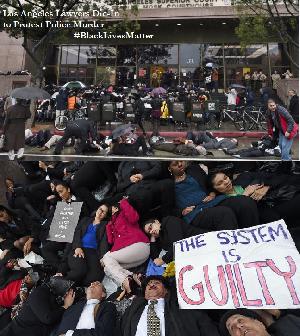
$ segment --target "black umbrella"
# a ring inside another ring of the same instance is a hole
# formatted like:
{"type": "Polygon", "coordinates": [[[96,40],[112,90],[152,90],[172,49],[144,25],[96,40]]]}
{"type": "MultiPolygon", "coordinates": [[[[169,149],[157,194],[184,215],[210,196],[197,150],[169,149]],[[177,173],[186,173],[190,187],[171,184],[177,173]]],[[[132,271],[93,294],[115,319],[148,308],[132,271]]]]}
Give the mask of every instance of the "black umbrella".
{"type": "Polygon", "coordinates": [[[246,89],[246,87],[242,85],[238,84],[232,84],[231,83],[230,88],[237,88],[246,89]]]}
{"type": "Polygon", "coordinates": [[[36,87],[20,87],[22,88],[17,88],[12,91],[10,95],[11,97],[16,98],[28,100],[33,99],[50,99],[51,97],[51,95],[46,91],[40,88],[36,87]]]}

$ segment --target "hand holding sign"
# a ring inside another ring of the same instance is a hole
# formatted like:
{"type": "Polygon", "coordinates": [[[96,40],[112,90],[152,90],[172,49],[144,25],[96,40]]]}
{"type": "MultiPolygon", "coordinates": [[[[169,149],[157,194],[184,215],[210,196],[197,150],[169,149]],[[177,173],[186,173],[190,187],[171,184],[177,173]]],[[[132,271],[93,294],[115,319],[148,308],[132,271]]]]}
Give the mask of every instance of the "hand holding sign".
{"type": "Polygon", "coordinates": [[[175,259],[178,299],[180,307],[186,309],[229,309],[241,307],[248,308],[258,308],[287,309],[300,307],[300,256],[283,220],[276,222],[244,229],[211,232],[182,240],[174,244],[175,250],[175,259]]]}
{"type": "Polygon", "coordinates": [[[79,217],[81,212],[82,202],[73,202],[69,204],[64,202],[58,202],[55,211],[54,216],[50,228],[49,233],[48,240],[59,242],[65,242],[72,243],[75,229],[78,223],[79,217]]]}

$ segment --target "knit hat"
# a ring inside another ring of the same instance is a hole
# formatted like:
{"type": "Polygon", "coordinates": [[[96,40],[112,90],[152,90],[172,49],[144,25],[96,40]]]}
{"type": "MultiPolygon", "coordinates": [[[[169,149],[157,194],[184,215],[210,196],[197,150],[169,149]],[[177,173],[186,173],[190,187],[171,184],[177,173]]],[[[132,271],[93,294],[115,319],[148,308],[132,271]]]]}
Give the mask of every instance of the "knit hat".
{"type": "Polygon", "coordinates": [[[239,309],[235,309],[227,311],[222,317],[220,321],[219,326],[220,332],[222,336],[230,336],[230,334],[226,326],[226,323],[229,318],[234,315],[241,315],[247,317],[263,322],[262,319],[259,314],[252,310],[243,308],[237,308],[239,309]]]}

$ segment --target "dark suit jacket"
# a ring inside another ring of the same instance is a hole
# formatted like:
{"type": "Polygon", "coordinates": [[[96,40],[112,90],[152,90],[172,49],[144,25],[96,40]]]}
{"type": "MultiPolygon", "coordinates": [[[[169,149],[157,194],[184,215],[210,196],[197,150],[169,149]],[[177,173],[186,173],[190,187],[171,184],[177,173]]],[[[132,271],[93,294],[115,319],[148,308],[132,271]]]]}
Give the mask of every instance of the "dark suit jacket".
{"type": "MultiPolygon", "coordinates": [[[[165,308],[164,312],[165,318],[165,336],[219,336],[218,330],[209,317],[204,311],[196,310],[181,310],[178,305],[175,291],[165,299],[165,308]]],[[[135,336],[138,324],[147,302],[144,298],[140,297],[134,299],[132,304],[127,309],[121,320],[121,336],[135,336]]]]}
{"type": "Polygon", "coordinates": [[[85,329],[75,330],[80,317],[84,307],[87,301],[84,300],[67,309],[64,314],[61,322],[57,330],[56,335],[64,334],[69,330],[74,330],[73,336],[111,336],[113,333],[115,327],[115,323],[117,316],[116,308],[112,303],[108,302],[101,302],[96,314],[95,319],[95,329],[85,329]]]}
{"type": "MultiPolygon", "coordinates": [[[[105,253],[109,251],[110,247],[107,240],[106,233],[106,227],[107,221],[103,221],[97,226],[96,231],[96,237],[98,245],[97,253],[100,260],[104,255],[105,253]]],[[[75,230],[73,239],[72,248],[75,249],[80,247],[81,248],[82,247],[82,243],[81,241],[86,232],[87,229],[89,225],[93,222],[93,218],[89,217],[83,217],[79,222],[75,230]]]]}
{"type": "Polygon", "coordinates": [[[48,336],[50,332],[61,319],[65,310],[65,309],[57,304],[54,296],[46,285],[42,285],[33,290],[28,299],[23,306],[18,315],[7,327],[0,332],[1,336],[41,336],[48,336]]]}

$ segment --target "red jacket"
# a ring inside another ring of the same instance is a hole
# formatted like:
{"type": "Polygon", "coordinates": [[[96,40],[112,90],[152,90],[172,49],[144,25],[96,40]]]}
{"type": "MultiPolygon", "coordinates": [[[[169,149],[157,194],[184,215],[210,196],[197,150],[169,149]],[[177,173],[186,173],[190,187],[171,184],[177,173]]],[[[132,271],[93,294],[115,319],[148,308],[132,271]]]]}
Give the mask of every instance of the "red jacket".
{"type": "Polygon", "coordinates": [[[11,308],[13,305],[20,291],[22,280],[23,279],[21,279],[10,282],[5,288],[4,288],[0,290],[0,306],[2,306],[7,308],[11,308]]]}
{"type": "MultiPolygon", "coordinates": [[[[288,122],[286,116],[285,118],[285,114],[289,112],[285,110],[285,109],[281,107],[277,107],[276,116],[279,120],[281,131],[284,135],[288,128],[288,122]]],[[[294,138],[298,133],[299,128],[298,124],[294,121],[293,120],[292,129],[289,131],[290,135],[288,138],[288,140],[290,140],[294,138]]],[[[273,136],[273,130],[274,124],[271,115],[269,115],[267,120],[268,124],[268,134],[271,136],[273,136]]]]}
{"type": "Polygon", "coordinates": [[[120,210],[118,214],[113,215],[111,221],[106,225],[106,230],[108,242],[113,245],[110,252],[116,251],[136,243],[140,242],[149,243],[149,240],[145,233],[140,229],[139,222],[139,216],[135,209],[130,205],[127,199],[123,199],[120,203],[120,210]]]}

